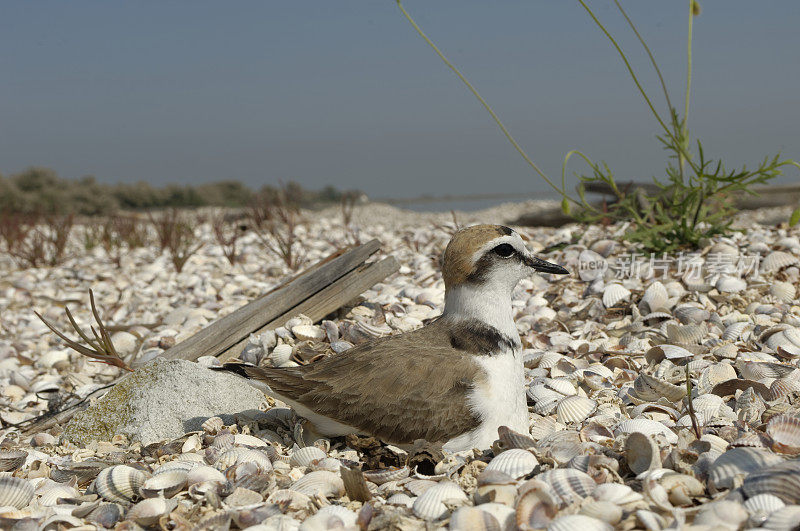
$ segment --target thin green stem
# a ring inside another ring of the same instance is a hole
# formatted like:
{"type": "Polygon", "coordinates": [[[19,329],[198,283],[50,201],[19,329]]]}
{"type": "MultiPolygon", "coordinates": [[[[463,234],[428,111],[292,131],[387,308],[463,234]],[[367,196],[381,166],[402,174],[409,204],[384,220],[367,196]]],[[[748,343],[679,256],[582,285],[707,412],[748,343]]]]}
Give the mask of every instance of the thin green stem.
{"type": "MultiPolygon", "coordinates": [[[[684,114],[681,124],[682,138],[688,145],[688,120],[690,105],[692,70],[692,46],[694,9],[694,0],[689,0],[689,14],[687,44],[687,72],[685,97],[684,114]]],[[[683,171],[684,159],[684,152],[679,153],[679,160],[681,172],[683,171]]]]}
{"type": "Polygon", "coordinates": [[[478,100],[491,116],[508,140],[516,150],[536,173],[540,176],[557,192],[563,197],[579,205],[579,203],[567,195],[565,189],[559,189],[550,179],[532,160],[514,138],[491,107],[458,69],[454,64],[449,61],[446,57],[432,41],[422,30],[402,5],[400,0],[396,0],[397,6],[416,31],[435,52],[439,57],[458,77],[478,100]]]}
{"type": "Polygon", "coordinates": [[[644,48],[658,77],[669,109],[674,109],[662,74],[658,65],[649,47],[626,12],[621,5],[618,0],[614,0],[615,3],[618,9],[644,48]]]}

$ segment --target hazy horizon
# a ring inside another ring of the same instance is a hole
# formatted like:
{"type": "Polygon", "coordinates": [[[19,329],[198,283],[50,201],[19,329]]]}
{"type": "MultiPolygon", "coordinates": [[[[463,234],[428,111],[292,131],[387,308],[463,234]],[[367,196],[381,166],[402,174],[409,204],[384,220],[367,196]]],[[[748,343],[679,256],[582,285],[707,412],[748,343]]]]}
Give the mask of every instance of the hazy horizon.
{"type": "MultiPolygon", "coordinates": [[[[292,180],[315,190],[331,184],[341,189],[359,188],[372,197],[413,197],[424,195],[512,193],[549,195],[544,184],[521,159],[475,99],[415,33],[392,1],[370,2],[217,3],[204,1],[136,4],[77,0],[69,3],[7,1],[0,24],[0,43],[7,52],[0,59],[4,80],[0,87],[0,172],[7,176],[31,166],[45,166],[70,179],[93,174],[99,181],[192,184],[234,179],[253,187],[292,180]]],[[[498,4],[444,0],[435,3],[407,0],[403,6],[486,98],[533,159],[555,180],[560,180],[562,158],[569,149],[581,149],[597,161],[606,160],[619,180],[648,180],[663,173],[666,157],[655,137],[659,130],[613,49],[577,2],[509,2],[498,4]]],[[[767,154],[800,158],[800,35],[800,4],[784,0],[755,4],[738,0],[704,0],[702,15],[695,19],[693,96],[689,121],[694,137],[702,140],[708,157],[721,157],[730,165],[755,165],[767,154]]],[[[685,80],[686,3],[623,2],[662,66],[674,103],[682,109],[685,80]]],[[[634,66],[661,111],[664,97],[645,55],[610,0],[590,3],[634,61],[634,66]]],[[[797,182],[798,172],[789,169],[779,182],[797,182]]],[[[574,158],[571,170],[586,169],[574,158]]]]}

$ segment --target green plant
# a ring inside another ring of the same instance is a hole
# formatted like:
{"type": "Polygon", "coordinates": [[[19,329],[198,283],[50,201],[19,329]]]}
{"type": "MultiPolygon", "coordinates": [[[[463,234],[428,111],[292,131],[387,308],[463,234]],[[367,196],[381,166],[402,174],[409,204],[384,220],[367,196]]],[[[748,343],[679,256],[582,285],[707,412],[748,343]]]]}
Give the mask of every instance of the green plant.
{"type": "Polygon", "coordinates": [[[692,140],[688,128],[691,88],[693,19],[700,13],[699,3],[689,0],[689,15],[687,49],[687,75],[683,114],[681,115],[672,103],[659,67],[648,46],[618,0],[614,3],[644,49],[659,79],[670,115],[668,120],[664,120],[641,84],[624,51],[584,0],[578,1],[612,45],[622,60],[635,85],[662,131],[657,137],[669,154],[670,161],[666,169],[666,180],[653,177],[657,192],[649,194],[641,187],[619,185],[607,164],[594,162],[579,150],[569,151],[563,160],[561,186],[557,186],[533,161],[522,148],[489,105],[466,78],[444,55],[420,28],[403,7],[400,0],[396,0],[398,7],[416,31],[468,88],[492,117],[508,140],[533,170],[560,195],[564,212],[583,222],[605,222],[630,221],[631,225],[626,235],[627,239],[640,243],[645,250],[661,252],[697,245],[701,239],[729,232],[735,210],[731,200],[734,192],[753,194],[752,185],[765,183],[781,174],[782,168],[789,165],[800,168],[800,164],[790,159],[780,159],[778,155],[766,158],[754,169],[728,170],[720,159],[707,159],[700,141],[696,140],[696,150],[691,150],[692,140]],[[578,175],[577,198],[567,193],[566,172],[568,162],[573,155],[579,156],[591,169],[591,173],[578,175]],[[609,204],[592,204],[586,198],[586,187],[591,184],[602,184],[613,193],[614,201],[609,204]]]}

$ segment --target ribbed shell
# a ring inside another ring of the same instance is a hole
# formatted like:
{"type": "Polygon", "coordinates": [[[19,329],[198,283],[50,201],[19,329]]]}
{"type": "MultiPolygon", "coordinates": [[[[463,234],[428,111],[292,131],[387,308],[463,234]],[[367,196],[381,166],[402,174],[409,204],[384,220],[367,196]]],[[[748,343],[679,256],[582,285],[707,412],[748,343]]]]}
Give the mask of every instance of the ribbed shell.
{"type": "Polygon", "coordinates": [[[152,476],[145,481],[140,488],[142,496],[149,498],[160,496],[166,498],[170,498],[182,490],[187,482],[187,477],[188,473],[184,470],[175,469],[152,476]]]}
{"type": "Polygon", "coordinates": [[[466,501],[467,497],[463,490],[455,483],[449,481],[445,481],[435,485],[424,492],[415,500],[412,509],[416,516],[425,520],[438,520],[447,516],[449,511],[444,502],[448,500],[457,501],[466,501]]]}
{"type": "Polygon", "coordinates": [[[344,485],[342,480],[339,475],[328,471],[321,471],[313,471],[303,476],[293,483],[290,489],[310,496],[320,495],[324,497],[337,497],[344,494],[344,485]]]}
{"type": "Polygon", "coordinates": [[[538,461],[532,453],[526,450],[518,449],[511,449],[505,451],[490,461],[484,471],[496,471],[504,473],[513,478],[517,479],[532,473],[538,464],[538,461]]]}
{"type": "Polygon", "coordinates": [[[766,433],[772,437],[773,442],[772,449],[777,452],[790,455],[796,455],[800,454],[800,418],[786,415],[776,415],[769,420],[766,429],[766,433]]]}
{"type": "Polygon", "coordinates": [[[190,485],[207,482],[217,482],[222,483],[226,481],[224,474],[215,468],[208,466],[198,466],[187,472],[187,484],[190,485]]]}
{"type": "Polygon", "coordinates": [[[0,470],[2,472],[15,470],[21,467],[24,463],[28,455],[28,453],[22,450],[0,450],[0,470]]]}
{"type": "Polygon", "coordinates": [[[326,458],[326,453],[315,446],[309,446],[297,449],[291,454],[289,463],[293,467],[305,467],[311,464],[315,460],[320,460],[326,458]]]}
{"type": "Polygon", "coordinates": [[[620,506],[627,504],[636,502],[643,499],[642,494],[634,491],[630,486],[617,483],[604,483],[596,486],[591,495],[592,498],[598,501],[605,501],[613,503],[620,506]]]}
{"type": "Polygon", "coordinates": [[[730,364],[724,363],[717,363],[704,369],[701,373],[698,384],[698,394],[705,394],[710,393],[717,384],[737,377],[735,369],[730,364]]]}
{"type": "Polygon", "coordinates": [[[135,499],[141,497],[140,489],[148,476],[143,472],[134,468],[124,465],[116,465],[104,469],[100,472],[95,480],[95,490],[99,496],[108,501],[124,504],[128,504],[135,499]]]}
{"type": "Polygon", "coordinates": [[[678,402],[686,393],[686,389],[682,386],[678,386],[662,380],[655,378],[644,373],[640,373],[634,381],[634,387],[637,397],[646,401],[656,401],[663,397],[672,402],[678,402]]]}
{"type": "Polygon", "coordinates": [[[598,501],[591,499],[586,499],[581,505],[580,514],[600,520],[612,525],[616,524],[621,520],[623,512],[619,506],[611,502],[605,501],[598,501]]]}
{"type": "Polygon", "coordinates": [[[231,466],[245,462],[253,462],[257,464],[260,470],[265,471],[272,470],[272,465],[268,456],[262,451],[240,447],[233,447],[223,453],[214,464],[215,468],[223,471],[231,466]]]}
{"type": "Polygon", "coordinates": [[[796,296],[796,288],[791,282],[775,281],[770,284],[770,294],[780,301],[788,303],[793,301],[796,296]]]}
{"type": "Polygon", "coordinates": [[[410,473],[410,468],[403,466],[405,467],[390,467],[385,469],[368,471],[363,472],[365,479],[379,485],[392,481],[398,481],[407,478],[410,473]]]}
{"type": "Polygon", "coordinates": [[[606,522],[592,517],[580,514],[575,514],[558,517],[547,526],[547,531],[573,531],[577,530],[586,531],[613,531],[613,526],[606,522]]]}
{"type": "Polygon", "coordinates": [[[800,524],[800,505],[788,505],[771,513],[763,525],[764,528],[774,530],[789,531],[797,529],[800,524]]]}
{"type": "Polygon", "coordinates": [[[749,498],[744,502],[744,506],[750,515],[749,523],[753,526],[759,526],[775,511],[782,508],[786,505],[781,499],[774,495],[764,493],[749,498]]]}
{"type": "Polygon", "coordinates": [[[597,407],[597,402],[591,399],[577,395],[564,397],[558,404],[556,409],[559,422],[566,424],[575,423],[579,423],[586,419],[597,407]]]}
{"type": "MultiPolygon", "coordinates": [[[[709,471],[709,483],[714,485],[717,490],[733,488],[737,477],[743,477],[752,472],[760,470],[782,461],[781,457],[762,449],[741,447],[728,450],[715,460],[709,471]]],[[[759,494],[755,492],[751,495],[759,494]]]]}
{"type": "Polygon", "coordinates": [[[587,474],[571,468],[549,470],[538,475],[534,478],[551,486],[555,495],[560,501],[562,506],[568,505],[585,498],[593,492],[597,485],[591,477],[587,474]]]}
{"type": "Polygon", "coordinates": [[[38,500],[39,505],[46,506],[53,506],[58,505],[60,498],[74,498],[80,496],[81,494],[77,489],[69,485],[57,484],[51,486],[41,493],[41,495],[38,500]]]}
{"type": "Polygon", "coordinates": [[[31,483],[24,479],[10,476],[0,477],[0,506],[10,506],[19,509],[27,506],[33,498],[35,489],[31,483]]]}
{"type": "Polygon", "coordinates": [[[602,300],[605,307],[610,308],[614,307],[621,302],[629,298],[632,292],[620,284],[613,283],[606,286],[603,292],[602,300]]]}
{"type": "Polygon", "coordinates": [[[797,257],[789,253],[782,251],[774,251],[770,253],[762,260],[759,268],[761,273],[772,273],[789,266],[797,263],[799,261],[797,257]]]}
{"type": "Polygon", "coordinates": [[[461,507],[452,513],[449,524],[449,529],[456,530],[483,531],[500,531],[501,527],[497,519],[487,512],[476,507],[461,507]]]}
{"type": "Polygon", "coordinates": [[[178,500],[159,498],[150,498],[139,502],[130,508],[125,518],[131,520],[143,526],[150,526],[156,524],[162,515],[168,514],[177,507],[178,500]]]}
{"type": "Polygon", "coordinates": [[[641,418],[623,421],[614,430],[615,435],[626,434],[637,432],[652,436],[661,435],[670,444],[677,444],[678,440],[677,435],[668,428],[659,422],[648,419],[641,418]]]}

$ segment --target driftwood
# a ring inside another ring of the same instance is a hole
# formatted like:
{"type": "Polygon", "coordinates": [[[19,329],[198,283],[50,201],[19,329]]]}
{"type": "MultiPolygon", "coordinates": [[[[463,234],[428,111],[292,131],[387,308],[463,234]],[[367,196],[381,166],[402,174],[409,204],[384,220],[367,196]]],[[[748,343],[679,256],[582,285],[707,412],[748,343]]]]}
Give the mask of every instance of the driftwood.
{"type": "MultiPolygon", "coordinates": [[[[784,186],[767,186],[753,187],[752,191],[759,195],[754,195],[742,192],[736,192],[732,194],[735,207],[741,210],[752,210],[762,208],[800,205],[800,185],[786,185],[784,186]]],[[[575,221],[574,217],[563,213],[559,206],[544,208],[534,213],[524,214],[510,223],[517,225],[526,226],[539,226],[558,227],[575,221]]],[[[596,201],[591,203],[595,208],[602,209],[604,204],[612,203],[615,195],[610,186],[604,183],[586,183],[586,192],[606,196],[605,201],[596,201]]],[[[627,182],[618,184],[618,187],[631,193],[640,190],[650,195],[654,195],[659,189],[654,183],[627,182]]]]}
{"type": "MultiPolygon", "coordinates": [[[[248,338],[250,334],[288,314],[287,319],[301,312],[293,310],[321,291],[363,264],[368,257],[378,251],[380,244],[376,239],[346,252],[325,260],[305,273],[295,277],[264,296],[215,321],[192,336],[164,352],[163,356],[168,359],[195,360],[202,356],[219,356],[248,338]]],[[[339,301],[339,305],[329,310],[332,311],[353,298],[339,301]]]]}

